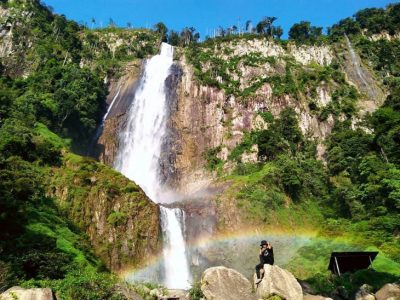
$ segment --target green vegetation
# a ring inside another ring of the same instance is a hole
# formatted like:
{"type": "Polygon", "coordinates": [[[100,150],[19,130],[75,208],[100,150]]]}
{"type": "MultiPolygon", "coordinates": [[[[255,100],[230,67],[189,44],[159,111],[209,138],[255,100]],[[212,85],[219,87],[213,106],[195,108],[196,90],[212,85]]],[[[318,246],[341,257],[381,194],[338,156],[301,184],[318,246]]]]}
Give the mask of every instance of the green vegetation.
{"type": "Polygon", "coordinates": [[[273,119],[270,114],[263,114],[268,122],[268,129],[248,133],[242,142],[231,153],[229,158],[238,162],[236,172],[224,178],[233,182],[231,190],[235,195],[238,206],[249,220],[268,227],[313,229],[318,229],[320,237],[325,239],[302,248],[288,266],[299,278],[306,279],[321,293],[329,294],[336,286],[344,285],[348,291],[353,292],[363,283],[369,283],[376,289],[386,282],[392,282],[399,278],[400,246],[397,236],[400,229],[399,213],[400,176],[398,128],[400,117],[398,90],[396,85],[383,106],[366,118],[364,125],[373,130],[368,133],[361,129],[351,129],[350,121],[337,122],[327,142],[327,162],[326,166],[316,159],[316,148],[314,143],[302,135],[298,126],[295,111],[288,109],[284,110],[278,119],[273,119]],[[335,251],[377,249],[380,253],[373,269],[338,278],[325,271],[330,252],[335,251]],[[258,144],[259,163],[255,164],[244,164],[240,162],[242,153],[250,149],[253,144],[258,144]]]}
{"type": "MultiPolygon", "coordinates": [[[[66,20],[64,16],[55,15],[38,1],[17,1],[2,1],[0,5],[8,11],[0,20],[1,27],[7,29],[8,24],[13,24],[12,46],[14,52],[5,58],[0,65],[0,293],[13,285],[51,287],[59,299],[125,299],[116,288],[117,280],[94,253],[85,231],[92,219],[81,210],[89,190],[105,190],[110,199],[119,193],[136,201],[132,207],[139,206],[143,214],[148,213],[143,194],[135,184],[118,185],[114,182],[125,180],[120,174],[92,160],[70,153],[71,149],[81,153],[87,151],[87,147],[104,112],[107,89],[103,82],[105,75],[115,74],[125,61],[155,53],[158,43],[157,33],[149,31],[125,31],[118,29],[109,29],[90,31],[74,22],[66,20]],[[112,52],[110,46],[118,38],[131,39],[129,47],[112,52]],[[56,190],[68,188],[67,201],[60,203],[56,190]],[[91,181],[94,171],[99,182],[91,181]]],[[[124,223],[127,207],[121,207],[125,209],[118,212],[110,210],[108,221],[111,226],[117,227],[124,223]]],[[[136,225],[138,237],[143,229],[136,225]]],[[[136,244],[141,247],[143,240],[136,244]]]]}
{"type": "Polygon", "coordinates": [[[304,43],[309,42],[314,44],[315,43],[319,40],[322,35],[322,27],[311,26],[311,23],[307,21],[302,21],[299,23],[297,23],[292,26],[289,31],[289,39],[295,40],[296,42],[300,43],[304,43]]]}
{"type": "Polygon", "coordinates": [[[189,291],[189,296],[190,300],[199,300],[203,299],[204,296],[201,289],[201,282],[199,281],[197,281],[193,283],[191,288],[189,291]]]}
{"type": "Polygon", "coordinates": [[[379,34],[385,31],[392,35],[398,32],[400,21],[399,16],[400,4],[389,4],[386,9],[380,8],[369,8],[358,11],[353,17],[347,18],[340,21],[328,30],[330,37],[334,39],[341,38],[345,34],[351,35],[354,34],[359,34],[363,31],[365,31],[369,34],[379,34]]]}
{"type": "Polygon", "coordinates": [[[217,157],[217,154],[221,151],[221,147],[219,145],[219,147],[208,149],[204,154],[204,158],[206,159],[207,163],[207,168],[212,171],[218,168],[218,166],[221,166],[223,162],[222,161],[221,159],[217,157]]]}

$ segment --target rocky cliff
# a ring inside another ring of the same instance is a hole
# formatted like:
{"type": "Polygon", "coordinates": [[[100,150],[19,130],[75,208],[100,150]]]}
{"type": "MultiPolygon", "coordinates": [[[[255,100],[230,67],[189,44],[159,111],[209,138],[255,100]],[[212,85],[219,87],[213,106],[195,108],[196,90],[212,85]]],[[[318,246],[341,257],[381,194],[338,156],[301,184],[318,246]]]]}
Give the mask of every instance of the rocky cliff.
{"type": "Polygon", "coordinates": [[[122,76],[118,78],[111,77],[109,81],[109,93],[107,97],[108,110],[104,118],[103,123],[99,129],[99,135],[100,135],[94,150],[94,156],[99,158],[100,161],[112,167],[118,148],[118,133],[120,130],[121,126],[124,126],[126,119],[126,114],[132,101],[141,71],[141,60],[137,60],[129,63],[124,66],[121,72],[122,76]]]}
{"type": "MultiPolygon", "coordinates": [[[[277,118],[286,107],[292,107],[297,115],[302,133],[318,142],[319,156],[323,160],[324,152],[324,141],[330,133],[336,120],[353,119],[355,124],[358,119],[358,112],[351,115],[339,108],[341,100],[338,96],[343,85],[356,87],[359,93],[355,102],[366,111],[373,111],[383,100],[384,94],[370,72],[360,62],[359,58],[352,49],[348,49],[349,44],[340,46],[341,56],[337,54],[338,45],[306,46],[297,46],[291,43],[281,44],[261,38],[253,40],[239,39],[234,41],[200,46],[194,51],[188,51],[180,57],[178,63],[182,70],[182,75],[178,90],[178,99],[177,108],[173,115],[174,125],[179,133],[177,140],[179,150],[176,160],[179,188],[186,193],[209,183],[211,174],[207,172],[205,154],[207,150],[218,148],[217,155],[225,164],[224,168],[227,172],[232,167],[228,160],[230,153],[242,140],[246,132],[261,130],[269,126],[261,115],[266,112],[277,118]],[[359,79],[365,76],[371,85],[359,79]]],[[[255,144],[250,153],[243,154],[242,162],[253,162],[257,160],[257,149],[255,144]]]]}
{"type": "MultiPolygon", "coordinates": [[[[209,169],[207,154],[211,151],[221,163],[223,172],[228,174],[235,168],[237,161],[231,159],[231,154],[247,134],[268,128],[268,118],[279,118],[282,111],[289,107],[295,112],[302,134],[317,143],[317,157],[325,161],[325,142],[337,121],[350,120],[355,128],[363,115],[376,109],[382,102],[385,95],[376,76],[364,65],[348,39],[334,44],[306,45],[278,42],[259,37],[250,39],[238,38],[231,41],[212,41],[187,49],[177,49],[175,65],[167,82],[170,114],[169,129],[164,145],[164,155],[161,163],[165,182],[185,195],[200,194],[215,182],[218,173],[209,169]]],[[[112,166],[118,146],[117,132],[124,124],[126,111],[132,101],[138,77],[140,63],[125,67],[123,75],[119,80],[111,83],[108,101],[111,107],[104,124],[103,133],[99,140],[99,157],[102,162],[112,166]]],[[[240,185],[221,195],[216,205],[211,205],[209,210],[198,206],[190,209],[192,216],[204,215],[204,211],[209,211],[212,218],[217,218],[220,228],[239,228],[250,225],[243,214],[237,210],[236,196],[240,185]]],[[[239,156],[240,163],[254,163],[258,161],[258,148],[255,143],[239,156]]],[[[223,184],[223,190],[230,186],[228,182],[223,184]]],[[[189,218],[187,222],[198,222],[189,218]]]]}
{"type": "Polygon", "coordinates": [[[160,250],[160,240],[159,213],[158,206],[151,201],[138,186],[110,168],[98,163],[93,160],[66,153],[63,160],[63,165],[59,168],[52,168],[48,182],[48,194],[58,200],[61,208],[75,224],[87,233],[97,255],[99,255],[108,267],[114,271],[118,271],[129,266],[138,266],[160,250]]]}

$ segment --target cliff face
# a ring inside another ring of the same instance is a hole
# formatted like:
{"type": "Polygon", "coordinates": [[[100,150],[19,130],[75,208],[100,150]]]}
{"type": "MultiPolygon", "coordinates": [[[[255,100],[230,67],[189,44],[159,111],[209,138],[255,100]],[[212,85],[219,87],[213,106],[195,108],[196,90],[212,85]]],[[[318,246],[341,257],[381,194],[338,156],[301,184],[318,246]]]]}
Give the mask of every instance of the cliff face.
{"type": "Polygon", "coordinates": [[[50,172],[48,194],[58,200],[62,209],[74,223],[87,233],[96,253],[112,271],[117,271],[130,266],[138,266],[160,250],[159,208],[144,193],[139,187],[120,174],[107,167],[93,160],[66,153],[64,157],[63,165],[59,168],[55,168],[50,172]]]}
{"type": "MultiPolygon", "coordinates": [[[[223,89],[206,85],[198,81],[194,74],[195,70],[185,57],[181,56],[179,63],[182,70],[182,77],[178,90],[178,99],[177,108],[173,115],[174,124],[179,136],[176,141],[180,150],[176,157],[177,181],[180,189],[185,192],[193,191],[209,183],[211,179],[210,173],[205,170],[204,152],[208,149],[222,147],[218,155],[225,163],[230,153],[242,140],[245,133],[266,128],[267,124],[260,115],[261,112],[269,112],[275,117],[279,116],[280,112],[287,107],[292,107],[297,113],[302,131],[312,138],[323,141],[329,134],[334,124],[334,117],[328,116],[325,120],[321,120],[318,115],[310,110],[307,92],[276,95],[272,84],[266,81],[249,97],[245,97],[229,94],[223,89]]],[[[274,62],[266,62],[259,65],[247,65],[241,61],[237,66],[238,73],[231,72],[232,77],[237,79],[242,90],[246,89],[254,82],[254,78],[264,78],[284,74],[287,63],[287,57],[292,60],[301,68],[306,69],[308,65],[313,64],[321,67],[328,66],[334,58],[333,50],[328,47],[306,46],[298,47],[293,45],[286,49],[274,43],[264,40],[242,41],[236,44],[222,45],[232,54],[226,55],[226,50],[218,50],[212,49],[212,55],[220,56],[225,60],[232,58],[255,54],[274,62]]],[[[315,88],[314,100],[320,107],[324,107],[332,101],[332,93],[334,88],[321,80],[315,88]]],[[[242,159],[250,161],[256,160],[257,155],[248,154],[242,159]]],[[[202,72],[211,67],[204,63],[202,72]]],[[[225,168],[230,168],[228,163],[225,168]]]]}
{"type": "Polygon", "coordinates": [[[98,157],[101,162],[107,165],[112,166],[118,150],[118,145],[119,141],[118,136],[121,126],[124,126],[126,119],[126,115],[133,98],[136,88],[141,70],[141,66],[142,62],[139,59],[128,64],[123,68],[122,73],[123,75],[118,79],[111,79],[109,83],[109,94],[107,98],[107,103],[109,107],[108,111],[103,123],[100,136],[94,149],[95,157],[98,157]]]}

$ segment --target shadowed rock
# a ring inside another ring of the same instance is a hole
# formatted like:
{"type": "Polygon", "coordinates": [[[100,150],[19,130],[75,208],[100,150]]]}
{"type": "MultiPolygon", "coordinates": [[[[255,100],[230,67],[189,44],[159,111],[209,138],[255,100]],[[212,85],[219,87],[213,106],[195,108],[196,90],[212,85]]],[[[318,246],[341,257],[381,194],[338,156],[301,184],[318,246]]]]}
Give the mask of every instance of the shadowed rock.
{"type": "Polygon", "coordinates": [[[375,300],[375,296],[372,293],[372,287],[366,284],[362,285],[356,294],[355,297],[356,300],[375,300]]]}

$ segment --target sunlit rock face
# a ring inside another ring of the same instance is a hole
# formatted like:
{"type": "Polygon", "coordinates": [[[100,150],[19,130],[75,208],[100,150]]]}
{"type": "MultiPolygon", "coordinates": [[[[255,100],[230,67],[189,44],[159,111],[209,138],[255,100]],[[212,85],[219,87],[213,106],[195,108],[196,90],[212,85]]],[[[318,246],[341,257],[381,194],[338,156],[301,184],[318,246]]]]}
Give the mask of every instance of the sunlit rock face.
{"type": "MultiPolygon", "coordinates": [[[[196,191],[206,186],[210,183],[212,175],[204,170],[205,160],[203,155],[206,150],[221,146],[220,158],[226,161],[232,149],[242,141],[245,132],[264,129],[268,126],[258,113],[267,111],[276,117],[287,107],[293,108],[298,115],[300,128],[304,134],[310,134],[314,138],[322,141],[329,135],[334,124],[333,118],[329,116],[326,120],[320,121],[316,115],[311,112],[307,102],[300,98],[289,95],[275,96],[270,83],[265,83],[256,91],[254,95],[245,101],[216,88],[199,84],[195,77],[193,69],[183,55],[178,62],[181,69],[181,80],[178,86],[176,107],[172,112],[172,118],[173,126],[176,130],[176,145],[175,168],[177,178],[176,183],[183,192],[187,193],[196,191]]],[[[267,57],[273,57],[277,59],[277,65],[273,67],[268,63],[260,67],[247,66],[239,64],[240,71],[243,75],[239,79],[241,86],[246,87],[250,78],[256,76],[270,76],[284,71],[285,61],[279,59],[284,55],[290,55],[299,63],[306,65],[310,63],[329,65],[333,58],[332,50],[328,46],[320,47],[301,47],[291,46],[288,51],[273,42],[262,40],[251,40],[226,45],[233,51],[233,55],[243,55],[257,51],[267,57]]],[[[316,102],[322,107],[327,105],[331,100],[331,91],[329,86],[323,84],[317,88],[316,102]]],[[[253,148],[250,153],[245,154],[244,161],[257,161],[257,149],[253,148]]]]}

